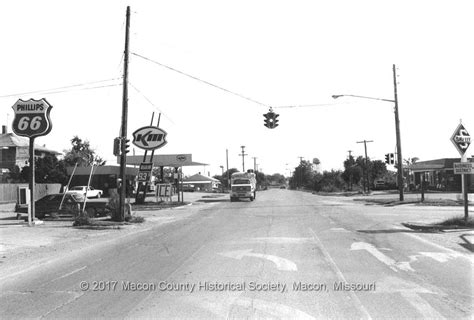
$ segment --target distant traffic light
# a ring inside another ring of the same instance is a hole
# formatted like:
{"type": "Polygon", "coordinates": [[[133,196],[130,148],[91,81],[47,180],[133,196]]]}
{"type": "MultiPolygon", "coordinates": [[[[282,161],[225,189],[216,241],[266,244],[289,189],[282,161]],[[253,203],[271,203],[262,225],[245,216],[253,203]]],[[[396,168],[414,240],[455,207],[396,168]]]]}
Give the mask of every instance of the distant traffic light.
{"type": "Polygon", "coordinates": [[[391,165],[395,164],[394,153],[387,153],[389,154],[385,154],[385,163],[391,165]]]}
{"type": "Polygon", "coordinates": [[[272,108],[270,108],[268,113],[264,114],[265,119],[264,120],[264,126],[270,129],[272,129],[278,126],[278,121],[277,119],[279,115],[273,112],[272,108]]]}

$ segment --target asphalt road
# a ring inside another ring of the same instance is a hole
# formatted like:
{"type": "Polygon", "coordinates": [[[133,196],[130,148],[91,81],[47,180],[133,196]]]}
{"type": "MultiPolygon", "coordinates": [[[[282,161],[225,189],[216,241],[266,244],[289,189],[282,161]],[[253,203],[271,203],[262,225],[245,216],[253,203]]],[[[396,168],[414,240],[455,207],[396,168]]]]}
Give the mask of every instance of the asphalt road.
{"type": "Polygon", "coordinates": [[[118,238],[88,250],[78,251],[4,282],[1,286],[0,310],[3,318],[237,318],[360,319],[471,318],[473,298],[472,275],[472,256],[432,242],[415,233],[386,222],[381,217],[397,214],[397,207],[388,209],[287,190],[271,190],[258,193],[256,201],[231,202],[227,201],[182,208],[193,212],[172,223],[143,230],[130,236],[118,238]]]}

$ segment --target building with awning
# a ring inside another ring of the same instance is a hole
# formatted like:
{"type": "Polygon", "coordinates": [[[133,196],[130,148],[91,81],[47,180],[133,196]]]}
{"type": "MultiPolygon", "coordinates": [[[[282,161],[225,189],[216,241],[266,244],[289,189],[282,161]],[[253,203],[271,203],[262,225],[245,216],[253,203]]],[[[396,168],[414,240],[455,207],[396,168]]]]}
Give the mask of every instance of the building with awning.
{"type": "MultiPolygon", "coordinates": [[[[154,155],[151,160],[151,155],[148,155],[145,160],[143,155],[139,155],[127,156],[126,159],[127,165],[135,166],[138,167],[142,163],[152,163],[154,168],[160,168],[160,177],[159,181],[163,181],[164,177],[164,167],[173,168],[176,174],[180,168],[190,166],[205,166],[209,164],[192,161],[192,154],[171,154],[165,155],[161,154],[159,155],[154,155]]],[[[120,157],[117,157],[117,163],[120,164],[120,157]]]]}
{"type": "MultiPolygon", "coordinates": [[[[444,191],[450,191],[461,192],[461,174],[454,174],[454,163],[462,162],[460,158],[444,158],[425,161],[419,161],[406,167],[413,178],[412,183],[416,189],[421,185],[423,174],[425,178],[425,186],[429,189],[444,191]]],[[[474,180],[471,175],[465,175],[468,180],[468,188],[469,192],[474,192],[474,180]]],[[[474,158],[467,158],[468,162],[474,162],[474,158]]]]}
{"type": "MultiPolygon", "coordinates": [[[[148,155],[145,160],[143,155],[139,155],[127,156],[126,159],[127,165],[132,165],[137,166],[144,162],[152,162],[154,167],[165,167],[178,168],[188,166],[204,166],[209,164],[197,162],[192,161],[192,154],[171,154],[167,155],[162,154],[158,155],[154,155],[152,160],[150,155],[148,155]]],[[[120,157],[117,157],[117,163],[120,164],[120,157]]]]}
{"type": "MultiPolygon", "coordinates": [[[[77,167],[75,170],[74,167],[67,167],[66,169],[69,176],[73,174],[70,186],[83,186],[88,185],[89,177],[91,175],[90,185],[96,189],[103,190],[105,196],[109,196],[109,190],[113,189],[117,190],[117,182],[120,177],[120,166],[104,165],[106,166],[97,166],[77,167]],[[92,175],[90,174],[93,168],[92,175]]],[[[125,171],[127,187],[132,191],[138,171],[138,168],[126,167],[125,171]]]]}
{"type": "Polygon", "coordinates": [[[220,189],[221,182],[217,179],[211,177],[207,177],[199,173],[183,179],[182,184],[183,190],[192,191],[211,191],[220,189]]]}

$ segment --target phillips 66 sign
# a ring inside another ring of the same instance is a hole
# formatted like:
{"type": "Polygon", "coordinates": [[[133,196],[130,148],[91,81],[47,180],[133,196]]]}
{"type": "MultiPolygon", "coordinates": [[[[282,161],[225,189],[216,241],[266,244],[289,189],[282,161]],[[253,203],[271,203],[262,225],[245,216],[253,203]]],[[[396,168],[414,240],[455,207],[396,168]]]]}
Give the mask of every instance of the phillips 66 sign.
{"type": "Polygon", "coordinates": [[[52,107],[45,99],[37,100],[32,99],[25,101],[19,99],[12,108],[14,109],[15,115],[12,126],[12,130],[17,135],[32,138],[39,136],[47,135],[52,130],[52,125],[50,117],[50,112],[52,107]]]}

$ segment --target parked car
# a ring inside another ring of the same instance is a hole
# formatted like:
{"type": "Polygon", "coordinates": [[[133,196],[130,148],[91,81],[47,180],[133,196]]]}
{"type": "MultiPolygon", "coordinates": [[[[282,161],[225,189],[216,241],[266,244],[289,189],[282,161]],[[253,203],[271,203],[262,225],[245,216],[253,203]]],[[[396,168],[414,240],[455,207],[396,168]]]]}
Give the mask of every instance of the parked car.
{"type": "MultiPolygon", "coordinates": [[[[80,211],[84,206],[84,196],[79,193],[72,193],[63,194],[59,193],[46,195],[35,202],[35,217],[42,219],[47,215],[53,216],[62,215],[66,215],[73,216],[78,214],[78,207],[80,211]],[[59,208],[64,195],[64,200],[61,209],[59,208]]],[[[94,199],[86,201],[85,211],[89,217],[94,217],[100,215],[106,215],[109,211],[107,199],[94,199]]],[[[16,204],[15,213],[28,213],[28,205],[20,205],[16,204]]]]}
{"type": "Polygon", "coordinates": [[[103,193],[103,191],[98,189],[94,189],[93,187],[89,186],[73,186],[75,187],[71,187],[67,192],[68,193],[79,193],[88,197],[86,198],[98,198],[102,197],[103,193]]]}

